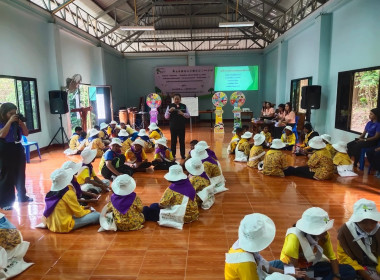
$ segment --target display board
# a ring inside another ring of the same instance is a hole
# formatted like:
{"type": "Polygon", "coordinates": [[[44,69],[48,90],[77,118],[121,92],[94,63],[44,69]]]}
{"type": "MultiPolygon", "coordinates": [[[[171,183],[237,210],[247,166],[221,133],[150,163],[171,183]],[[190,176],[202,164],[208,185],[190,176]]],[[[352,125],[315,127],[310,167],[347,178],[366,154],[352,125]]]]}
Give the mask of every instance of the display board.
{"type": "Polygon", "coordinates": [[[214,66],[177,66],[173,67],[155,67],[155,85],[162,93],[171,95],[175,93],[179,93],[183,96],[194,96],[207,95],[214,86],[214,66]]]}
{"type": "Polygon", "coordinates": [[[243,91],[252,90],[258,90],[259,67],[257,66],[239,66],[219,67],[215,67],[215,80],[214,91],[230,91],[245,90],[243,91]]]}

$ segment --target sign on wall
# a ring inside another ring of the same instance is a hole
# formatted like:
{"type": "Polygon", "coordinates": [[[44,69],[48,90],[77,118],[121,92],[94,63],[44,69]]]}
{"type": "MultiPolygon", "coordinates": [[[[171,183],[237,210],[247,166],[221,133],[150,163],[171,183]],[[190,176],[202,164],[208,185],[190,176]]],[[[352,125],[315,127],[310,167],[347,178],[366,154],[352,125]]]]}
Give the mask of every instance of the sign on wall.
{"type": "Polygon", "coordinates": [[[163,93],[168,94],[180,93],[183,96],[197,96],[209,94],[209,90],[214,87],[214,66],[177,66],[173,67],[155,67],[155,86],[159,88],[163,93]]]}

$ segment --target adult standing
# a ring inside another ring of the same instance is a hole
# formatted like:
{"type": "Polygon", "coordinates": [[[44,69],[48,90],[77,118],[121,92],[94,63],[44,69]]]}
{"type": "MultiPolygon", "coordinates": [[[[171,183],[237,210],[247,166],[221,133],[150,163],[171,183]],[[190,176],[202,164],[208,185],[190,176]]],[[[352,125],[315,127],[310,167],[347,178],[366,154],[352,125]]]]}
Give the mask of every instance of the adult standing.
{"type": "Polygon", "coordinates": [[[359,161],[360,156],[362,148],[367,148],[376,146],[376,145],[380,139],[380,108],[375,108],[370,111],[369,117],[370,121],[366,125],[362,134],[356,140],[352,141],[347,144],[348,152],[349,156],[354,158],[354,166],[356,166],[359,161]]]}
{"type": "Polygon", "coordinates": [[[34,201],[26,195],[25,182],[25,174],[26,162],[24,149],[21,143],[22,135],[28,136],[28,130],[25,124],[21,121],[17,112],[17,106],[12,103],[3,103],[0,107],[0,189],[0,207],[4,210],[11,210],[15,199],[15,185],[17,190],[18,201],[23,202],[34,201]]]}
{"type": "Polygon", "coordinates": [[[171,141],[171,148],[174,159],[176,155],[177,136],[179,138],[180,150],[181,155],[182,159],[185,159],[185,135],[186,119],[190,118],[189,112],[185,104],[181,103],[181,94],[174,94],[173,99],[174,103],[171,103],[167,108],[165,114],[165,118],[169,120],[170,125],[171,141]]]}

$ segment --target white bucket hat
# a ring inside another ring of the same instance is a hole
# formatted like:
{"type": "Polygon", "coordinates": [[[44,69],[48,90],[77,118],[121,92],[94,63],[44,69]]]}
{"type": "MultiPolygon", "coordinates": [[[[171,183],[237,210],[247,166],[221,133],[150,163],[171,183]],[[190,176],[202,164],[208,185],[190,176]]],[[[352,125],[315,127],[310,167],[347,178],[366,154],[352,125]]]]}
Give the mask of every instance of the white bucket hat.
{"type": "Polygon", "coordinates": [[[117,125],[117,122],[113,120],[113,121],[110,122],[110,125],[117,125]]]}
{"type": "Polygon", "coordinates": [[[72,169],[57,169],[51,173],[50,177],[52,181],[51,191],[59,191],[63,189],[68,185],[70,184],[73,176],[75,174],[72,169]]]}
{"type": "Polygon", "coordinates": [[[158,146],[158,144],[162,145],[166,147],[168,147],[167,144],[167,139],[164,137],[161,138],[157,140],[156,140],[155,144],[157,144],[158,146]]]}
{"type": "Polygon", "coordinates": [[[197,158],[201,160],[205,159],[209,156],[208,155],[207,151],[203,148],[199,147],[195,147],[190,153],[192,158],[197,158]]]}
{"type": "Polygon", "coordinates": [[[169,172],[164,175],[164,178],[169,181],[173,182],[185,179],[187,178],[186,174],[184,173],[182,168],[181,166],[177,164],[169,167],[169,172]]]}
{"type": "Polygon", "coordinates": [[[262,134],[256,134],[254,137],[254,146],[259,146],[263,144],[265,140],[265,136],[262,134]]]}
{"type": "Polygon", "coordinates": [[[109,126],[105,123],[103,121],[100,125],[100,128],[101,130],[106,128],[109,126]]]}
{"type": "Polygon", "coordinates": [[[318,149],[316,150],[322,149],[326,147],[326,145],[323,141],[322,137],[320,136],[316,136],[312,138],[309,142],[309,146],[314,149],[318,149]]]}
{"type": "Polygon", "coordinates": [[[144,149],[145,145],[145,141],[144,141],[141,139],[136,139],[133,143],[133,145],[137,145],[135,144],[142,146],[144,149]]]}
{"type": "Polygon", "coordinates": [[[204,166],[201,160],[197,158],[189,158],[185,163],[185,167],[187,171],[191,174],[195,176],[197,176],[201,175],[204,171],[204,166]]]}
{"type": "Polygon", "coordinates": [[[241,138],[248,139],[252,138],[253,135],[254,134],[248,131],[246,131],[241,137],[241,138]]]}
{"type": "Polygon", "coordinates": [[[319,235],[327,231],[332,228],[334,223],[334,219],[330,220],[327,212],[319,207],[313,207],[304,211],[301,219],[296,222],[296,228],[308,234],[315,235],[319,235]]]}
{"type": "Polygon", "coordinates": [[[77,174],[82,166],[82,163],[81,162],[77,163],[73,161],[67,161],[62,165],[61,169],[72,169],[75,175],[76,174],[77,174]]]}
{"type": "Polygon", "coordinates": [[[239,246],[244,250],[250,252],[259,252],[261,251],[271,244],[275,236],[276,230],[274,222],[270,218],[265,215],[258,213],[253,213],[255,214],[246,215],[240,223],[239,230],[239,246]]]}
{"type": "Polygon", "coordinates": [[[373,220],[379,222],[380,220],[380,213],[377,208],[375,203],[372,201],[362,198],[355,203],[353,208],[354,210],[353,214],[350,218],[350,221],[355,222],[359,222],[365,219],[368,219],[373,220]]]}
{"type": "Polygon", "coordinates": [[[272,144],[270,147],[270,148],[275,149],[281,149],[285,147],[286,146],[285,143],[283,143],[281,139],[273,139],[272,144]]]}
{"type": "Polygon", "coordinates": [[[324,135],[321,135],[321,138],[330,144],[331,144],[331,140],[332,140],[330,135],[326,134],[322,134],[324,135]]]}
{"type": "Polygon", "coordinates": [[[124,129],[121,129],[118,134],[118,136],[129,136],[128,132],[124,129]]]}
{"type": "Polygon", "coordinates": [[[97,150],[88,149],[84,149],[81,153],[82,162],[85,164],[88,164],[92,162],[95,158],[97,154],[97,150]]]}
{"type": "Polygon", "coordinates": [[[112,138],[112,140],[110,144],[109,143],[110,148],[112,145],[120,145],[118,146],[122,147],[122,143],[120,139],[118,138],[112,138]]]}
{"type": "Polygon", "coordinates": [[[4,217],[5,215],[2,213],[0,213],[0,219],[4,217]]]}
{"type": "Polygon", "coordinates": [[[284,129],[291,131],[294,129],[290,126],[286,126],[284,129]]]}
{"type": "Polygon", "coordinates": [[[148,127],[149,130],[154,130],[159,129],[159,128],[156,123],[150,123],[150,125],[148,127]]]}
{"type": "Polygon", "coordinates": [[[117,195],[123,196],[131,194],[134,191],[136,187],[136,183],[134,179],[130,176],[126,174],[124,174],[116,177],[112,184],[112,191],[117,195]]]}
{"type": "Polygon", "coordinates": [[[274,272],[274,273],[268,275],[265,279],[268,280],[296,280],[296,278],[292,277],[294,276],[283,274],[278,272],[274,272]]]}
{"type": "Polygon", "coordinates": [[[207,143],[206,141],[200,141],[194,146],[195,148],[198,147],[202,149],[208,149],[210,147],[207,143]]]}
{"type": "Polygon", "coordinates": [[[99,131],[97,129],[93,128],[94,129],[90,129],[89,133],[89,137],[92,137],[99,134],[99,131]]]}
{"type": "Polygon", "coordinates": [[[138,135],[140,137],[144,136],[148,136],[145,129],[140,129],[138,135]]]}
{"type": "Polygon", "coordinates": [[[347,144],[345,142],[341,141],[339,141],[339,142],[332,145],[333,148],[339,152],[343,153],[347,153],[347,144]]]}

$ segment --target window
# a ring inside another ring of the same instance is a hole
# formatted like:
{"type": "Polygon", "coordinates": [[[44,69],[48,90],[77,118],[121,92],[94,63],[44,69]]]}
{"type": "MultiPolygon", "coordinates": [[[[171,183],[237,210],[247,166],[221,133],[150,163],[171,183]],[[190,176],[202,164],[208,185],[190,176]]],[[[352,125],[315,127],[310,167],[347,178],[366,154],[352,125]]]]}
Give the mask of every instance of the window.
{"type": "Polygon", "coordinates": [[[379,97],[380,66],[370,68],[347,71],[338,73],[338,83],[337,96],[336,111],[335,128],[360,134],[364,131],[364,127],[369,120],[368,116],[371,109],[378,107],[380,106],[379,97]]]}
{"type": "Polygon", "coordinates": [[[14,103],[18,108],[19,112],[25,116],[27,120],[26,125],[30,133],[35,133],[41,131],[40,117],[38,101],[37,81],[33,78],[29,78],[8,76],[4,76],[0,75],[0,103],[9,102],[14,103]]]}
{"type": "Polygon", "coordinates": [[[302,94],[301,96],[302,87],[307,86],[312,84],[312,77],[308,77],[304,78],[291,80],[291,86],[290,101],[292,105],[293,109],[296,113],[306,113],[306,110],[301,108],[301,104],[302,94]]]}

